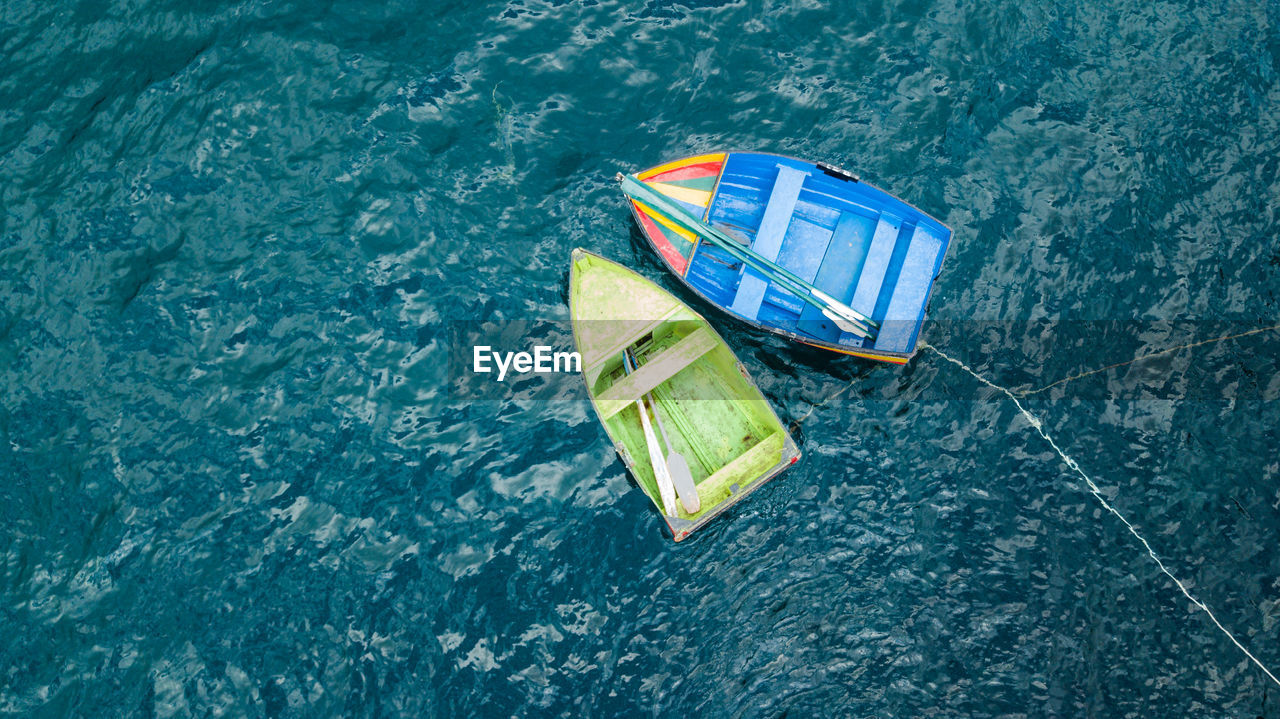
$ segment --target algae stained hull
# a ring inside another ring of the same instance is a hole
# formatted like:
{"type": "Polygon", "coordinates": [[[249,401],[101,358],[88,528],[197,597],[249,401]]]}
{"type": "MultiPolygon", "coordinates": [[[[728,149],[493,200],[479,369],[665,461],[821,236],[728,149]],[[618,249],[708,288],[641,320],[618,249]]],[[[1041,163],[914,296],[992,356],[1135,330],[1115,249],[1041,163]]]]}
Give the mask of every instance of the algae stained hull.
{"type": "Polygon", "coordinates": [[[665,291],[628,268],[578,248],[573,252],[570,279],[570,306],[575,343],[582,359],[582,372],[595,410],[613,444],[635,480],[661,513],[663,509],[651,454],[641,425],[639,399],[648,395],[654,399],[653,410],[665,424],[672,446],[659,453],[660,457],[673,449],[687,458],[702,507],[690,515],[678,503],[663,517],[678,542],[800,459],[799,449],[742,365],[705,319],[665,291]],[[623,351],[631,348],[640,366],[629,375],[624,367],[623,351]]]}

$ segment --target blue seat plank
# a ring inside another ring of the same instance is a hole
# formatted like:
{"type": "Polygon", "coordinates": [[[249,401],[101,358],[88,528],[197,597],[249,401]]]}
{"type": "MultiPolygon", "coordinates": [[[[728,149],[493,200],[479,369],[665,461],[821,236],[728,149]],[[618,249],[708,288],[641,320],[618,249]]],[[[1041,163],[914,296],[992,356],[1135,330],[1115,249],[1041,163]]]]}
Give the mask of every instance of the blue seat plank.
{"type": "MultiPolygon", "coordinates": [[[[779,165],[777,176],[752,246],[753,250],[767,259],[776,261],[803,183],[808,174],[790,167],[779,165]]],[[[752,319],[757,317],[768,283],[758,272],[744,267],[744,273],[730,309],[741,316],[752,319]]]]}
{"type": "Polygon", "coordinates": [[[826,254],[833,235],[834,222],[823,224],[814,221],[797,210],[792,219],[776,262],[808,282],[813,282],[826,254]]]}
{"type": "Polygon", "coordinates": [[[730,308],[734,312],[749,319],[757,319],[759,310],[768,284],[759,274],[748,268],[742,275],[730,308]]]}
{"type": "Polygon", "coordinates": [[[875,349],[894,352],[906,352],[910,350],[923,319],[924,307],[943,248],[943,241],[924,228],[918,226],[912,236],[904,258],[874,345],[875,349]]]}
{"type": "MultiPolygon", "coordinates": [[[[852,294],[853,283],[861,268],[876,227],[876,221],[857,213],[843,213],[839,217],[820,266],[813,280],[815,286],[839,300],[847,302],[852,294]]],[[[815,307],[805,305],[800,316],[800,330],[821,340],[832,341],[840,334],[838,328],[815,307]]]]}
{"type": "MultiPolygon", "coordinates": [[[[798,204],[776,262],[808,282],[813,282],[833,237],[831,224],[824,226],[811,220],[812,213],[801,214],[798,204]]],[[[775,284],[771,284],[765,292],[764,301],[798,314],[808,305],[792,293],[775,284]]]]}
{"type": "Polygon", "coordinates": [[[853,282],[861,270],[876,227],[876,221],[854,213],[844,213],[840,217],[820,269],[815,279],[815,286],[842,301],[846,302],[851,298],[853,282]]]}
{"type": "Polygon", "coordinates": [[[901,224],[901,220],[883,215],[878,222],[859,275],[854,293],[849,306],[867,316],[873,316],[879,294],[892,258],[894,248],[901,224]]]}
{"type": "Polygon", "coordinates": [[[783,240],[791,221],[803,182],[808,175],[804,172],[788,167],[779,166],[778,174],[765,209],[752,249],[767,259],[776,261],[780,252],[783,240]]]}

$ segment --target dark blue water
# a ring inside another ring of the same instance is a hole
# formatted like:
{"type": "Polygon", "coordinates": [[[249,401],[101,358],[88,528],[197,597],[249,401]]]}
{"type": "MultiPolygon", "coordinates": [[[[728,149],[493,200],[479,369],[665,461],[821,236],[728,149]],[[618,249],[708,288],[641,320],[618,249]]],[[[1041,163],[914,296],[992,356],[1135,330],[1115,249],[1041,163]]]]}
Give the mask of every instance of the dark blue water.
{"type": "MultiPolygon", "coordinates": [[[[676,288],[640,243],[611,176],[692,152],[741,147],[829,160],[922,207],[956,231],[923,337],[987,375],[1030,387],[1184,342],[1145,324],[1156,320],[1224,321],[1237,329],[1275,324],[1280,313],[1280,7],[1274,2],[849,3],[705,2],[188,2],[46,3],[15,1],[0,6],[0,709],[14,716],[135,716],[1280,717],[1280,690],[1192,606],[1008,401],[929,351],[902,369],[808,352],[710,315],[802,443],[803,461],[689,542],[672,545],[583,401],[474,401],[448,390],[449,320],[564,320],[568,251],[584,245],[676,288]],[[1079,330],[1054,346],[963,329],[972,317],[991,321],[1112,320],[1110,333],[1079,330]]],[[[1043,392],[1026,405],[1207,606],[1269,667],[1280,667],[1280,416],[1275,353],[1231,340],[1164,356],[1147,393],[1043,392]],[[1191,371],[1206,361],[1229,396],[1180,399],[1191,371]]]]}

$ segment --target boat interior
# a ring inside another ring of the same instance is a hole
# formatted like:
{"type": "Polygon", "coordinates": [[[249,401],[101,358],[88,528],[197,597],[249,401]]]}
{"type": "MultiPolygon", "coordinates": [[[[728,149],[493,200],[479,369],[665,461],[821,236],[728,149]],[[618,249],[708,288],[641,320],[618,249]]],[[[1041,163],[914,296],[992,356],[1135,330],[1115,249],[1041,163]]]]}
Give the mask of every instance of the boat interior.
{"type": "Polygon", "coordinates": [[[880,324],[874,341],[838,329],[821,311],[772,283],[708,241],[690,243],[685,280],[708,299],[747,320],[822,344],[895,353],[913,352],[932,284],[941,266],[951,230],[907,204],[842,172],[786,157],[752,153],[728,154],[706,211],[706,221],[737,237],[756,251],[880,324]]]}
{"type": "Polygon", "coordinates": [[[647,394],[656,402],[656,410],[675,449],[688,460],[703,509],[691,515],[679,508],[680,517],[692,519],[707,513],[779,463],[786,441],[785,431],[752,384],[746,379],[733,355],[701,319],[671,319],[644,332],[630,344],[638,366],[629,376],[624,370],[622,350],[605,357],[597,367],[588,368],[589,385],[609,434],[624,448],[633,465],[634,476],[651,498],[659,494],[639,415],[637,400],[647,394]]]}

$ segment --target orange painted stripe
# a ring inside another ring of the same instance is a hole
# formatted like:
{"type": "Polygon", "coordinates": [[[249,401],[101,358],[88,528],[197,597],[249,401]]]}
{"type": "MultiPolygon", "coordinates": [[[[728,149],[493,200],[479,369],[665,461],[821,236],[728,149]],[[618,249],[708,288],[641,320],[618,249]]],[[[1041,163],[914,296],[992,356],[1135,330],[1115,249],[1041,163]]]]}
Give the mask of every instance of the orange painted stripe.
{"type": "Polygon", "coordinates": [[[902,365],[908,362],[909,358],[891,357],[848,350],[841,350],[801,341],[801,343],[846,355],[867,359],[902,365]]]}
{"type": "Polygon", "coordinates": [[[702,155],[687,157],[657,166],[644,171],[638,175],[639,179],[646,180],[660,174],[693,165],[712,163],[723,163],[726,153],[711,153],[702,155]]]}

